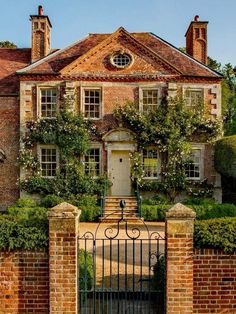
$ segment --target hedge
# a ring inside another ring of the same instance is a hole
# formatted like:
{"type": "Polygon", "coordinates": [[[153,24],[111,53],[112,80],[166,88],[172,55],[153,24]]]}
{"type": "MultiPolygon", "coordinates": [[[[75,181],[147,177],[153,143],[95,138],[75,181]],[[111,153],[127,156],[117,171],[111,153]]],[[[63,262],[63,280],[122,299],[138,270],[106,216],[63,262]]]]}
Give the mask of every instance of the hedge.
{"type": "MultiPolygon", "coordinates": [[[[201,220],[217,218],[232,217],[236,217],[236,205],[232,204],[218,204],[208,203],[210,204],[200,205],[185,205],[193,209],[196,213],[196,218],[197,220],[201,220]]],[[[142,217],[147,221],[164,221],[165,219],[165,211],[171,208],[173,205],[160,204],[158,205],[143,205],[142,208],[142,217]]]]}
{"type": "Polygon", "coordinates": [[[225,137],[220,140],[216,142],[215,149],[215,167],[217,171],[223,175],[230,177],[236,178],[236,135],[231,136],[225,137]]]}
{"type": "Polygon", "coordinates": [[[195,221],[194,242],[194,246],[197,248],[213,248],[225,250],[223,251],[227,253],[232,253],[236,251],[236,218],[220,218],[218,219],[212,219],[200,221],[195,221]]]}

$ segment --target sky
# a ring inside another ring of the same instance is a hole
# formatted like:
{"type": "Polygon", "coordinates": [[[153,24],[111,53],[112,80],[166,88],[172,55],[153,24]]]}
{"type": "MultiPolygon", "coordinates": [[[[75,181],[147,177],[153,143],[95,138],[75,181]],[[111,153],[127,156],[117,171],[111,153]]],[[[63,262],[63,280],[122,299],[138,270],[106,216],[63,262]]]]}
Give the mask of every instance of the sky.
{"type": "Polygon", "coordinates": [[[200,20],[209,21],[208,28],[208,55],[222,63],[222,65],[229,63],[236,66],[236,0],[119,0],[19,0],[0,0],[1,13],[0,24],[0,41],[4,40],[8,40],[16,43],[18,47],[30,47],[31,43],[31,24],[29,20],[29,15],[33,14],[37,14],[38,5],[42,5],[44,9],[44,14],[49,16],[52,24],[51,44],[52,48],[62,48],[84,37],[90,33],[107,33],[114,32],[118,27],[123,26],[128,32],[150,32],[154,33],[177,47],[185,47],[185,33],[190,23],[196,14],[200,16],[200,20]]]}

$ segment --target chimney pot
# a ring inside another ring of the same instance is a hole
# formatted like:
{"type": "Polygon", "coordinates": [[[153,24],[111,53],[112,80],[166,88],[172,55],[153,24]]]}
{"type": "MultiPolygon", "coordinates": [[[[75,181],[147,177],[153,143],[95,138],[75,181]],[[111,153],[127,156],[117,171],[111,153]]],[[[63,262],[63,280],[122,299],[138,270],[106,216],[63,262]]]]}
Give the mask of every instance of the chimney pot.
{"type": "Polygon", "coordinates": [[[194,17],[194,21],[197,22],[199,21],[199,15],[197,15],[194,17]]]}
{"type": "Polygon", "coordinates": [[[41,16],[43,15],[43,9],[42,5],[39,5],[38,8],[38,15],[41,16]]]}

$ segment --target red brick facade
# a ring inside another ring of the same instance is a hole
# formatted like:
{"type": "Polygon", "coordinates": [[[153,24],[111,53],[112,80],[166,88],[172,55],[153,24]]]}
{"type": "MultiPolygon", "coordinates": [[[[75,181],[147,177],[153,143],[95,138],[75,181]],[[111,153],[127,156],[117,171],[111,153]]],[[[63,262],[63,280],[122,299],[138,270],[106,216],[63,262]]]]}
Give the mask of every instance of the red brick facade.
{"type": "Polygon", "coordinates": [[[31,313],[44,314],[49,313],[48,309],[49,305],[49,272],[48,253],[43,251],[41,252],[16,251],[12,252],[0,252],[0,314],[26,314],[31,313]]]}
{"type": "MultiPolygon", "coordinates": [[[[47,15],[43,15],[42,6],[37,15],[31,15],[32,27],[32,49],[0,49],[0,151],[4,152],[6,159],[0,163],[0,208],[4,209],[18,198],[19,194],[16,183],[19,177],[24,178],[24,170],[18,168],[17,162],[20,134],[24,134],[26,122],[41,117],[40,91],[44,88],[56,89],[58,93],[56,106],[59,111],[59,104],[64,92],[74,96],[73,110],[85,114],[84,89],[100,89],[100,116],[94,120],[100,130],[102,135],[97,144],[101,150],[101,159],[99,167],[101,174],[107,173],[108,178],[114,177],[112,171],[112,152],[119,150],[126,153],[135,150],[138,142],[132,138],[127,145],[127,139],[120,143],[116,139],[111,144],[104,140],[106,133],[112,130],[119,133],[120,129],[112,114],[116,106],[124,106],[129,101],[136,104],[138,110],[142,110],[142,90],[147,89],[158,91],[158,100],[155,105],[159,106],[164,96],[174,97],[179,92],[184,94],[187,89],[198,90],[202,94],[206,109],[213,120],[221,115],[221,76],[204,65],[193,59],[191,55],[199,60],[198,56],[193,54],[196,41],[187,40],[187,49],[190,45],[193,49],[187,55],[157,36],[151,33],[130,33],[121,27],[111,34],[91,34],[74,44],[59,50],[50,50],[50,30],[51,24],[47,15]],[[114,54],[129,55],[131,61],[128,66],[117,67],[111,62],[114,54]]],[[[200,139],[195,140],[199,145],[196,149],[201,151],[201,162],[198,180],[206,179],[215,185],[215,190],[220,189],[220,179],[213,166],[213,152],[211,146],[200,139]]],[[[200,27],[200,39],[207,41],[206,22],[193,21],[188,31],[189,36],[195,32],[195,28],[200,27]]],[[[129,187],[127,194],[131,195],[130,164],[122,172],[127,174],[125,180],[129,187]]],[[[110,195],[120,195],[111,191],[110,195]]],[[[161,158],[156,162],[161,164],[161,158]]],[[[220,194],[216,198],[220,201],[220,194]]]]}
{"type": "Polygon", "coordinates": [[[193,262],[194,268],[193,284],[194,298],[194,314],[206,314],[215,313],[219,314],[221,313],[236,314],[236,254],[229,255],[219,250],[209,249],[204,249],[202,250],[195,250],[193,262]]]}

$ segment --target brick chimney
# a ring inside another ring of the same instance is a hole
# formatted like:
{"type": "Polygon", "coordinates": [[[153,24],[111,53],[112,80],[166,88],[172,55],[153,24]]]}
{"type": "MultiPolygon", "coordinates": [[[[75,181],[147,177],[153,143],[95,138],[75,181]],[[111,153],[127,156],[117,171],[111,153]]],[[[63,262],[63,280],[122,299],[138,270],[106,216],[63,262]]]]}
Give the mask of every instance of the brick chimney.
{"type": "Polygon", "coordinates": [[[191,22],[185,35],[186,39],[186,52],[194,58],[199,61],[205,64],[207,64],[207,26],[208,22],[206,21],[199,21],[199,17],[197,14],[194,19],[195,20],[191,22]]]}
{"type": "Polygon", "coordinates": [[[48,55],[50,52],[51,47],[50,46],[50,38],[51,28],[52,26],[49,17],[43,13],[43,7],[40,5],[38,8],[38,15],[32,15],[31,14],[30,19],[32,23],[32,35],[31,56],[31,62],[34,62],[48,55]]]}

